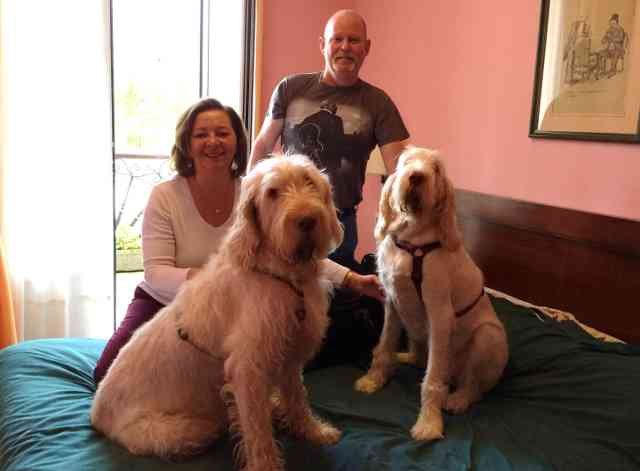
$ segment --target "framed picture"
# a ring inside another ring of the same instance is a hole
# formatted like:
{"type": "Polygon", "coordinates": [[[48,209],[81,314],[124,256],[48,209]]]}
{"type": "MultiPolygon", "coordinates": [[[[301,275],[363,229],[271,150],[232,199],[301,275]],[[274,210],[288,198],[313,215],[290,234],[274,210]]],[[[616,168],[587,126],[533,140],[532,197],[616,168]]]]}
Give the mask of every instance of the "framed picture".
{"type": "Polygon", "coordinates": [[[529,137],[628,142],[640,142],[640,0],[542,0],[539,40],[529,137]]]}

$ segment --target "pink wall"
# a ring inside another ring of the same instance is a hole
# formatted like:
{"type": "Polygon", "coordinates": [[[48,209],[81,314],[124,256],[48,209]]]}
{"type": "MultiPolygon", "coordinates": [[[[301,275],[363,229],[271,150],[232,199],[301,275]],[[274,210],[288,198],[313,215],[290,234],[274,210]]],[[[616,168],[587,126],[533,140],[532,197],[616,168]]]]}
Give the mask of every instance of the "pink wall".
{"type": "MultiPolygon", "coordinates": [[[[640,149],[639,145],[530,139],[528,134],[539,19],[540,1],[495,0],[491,2],[403,0],[304,1],[288,0],[269,0],[265,14],[263,104],[267,102],[273,86],[285,74],[319,69],[322,65],[315,38],[332,12],[341,8],[356,8],[367,19],[372,50],[362,71],[363,78],[385,89],[396,102],[410,130],[413,144],[440,149],[448,166],[449,173],[457,187],[551,205],[640,220],[640,149]]],[[[366,200],[360,208],[360,254],[373,250],[372,225],[379,189],[378,178],[370,177],[365,188],[366,200]]]]}

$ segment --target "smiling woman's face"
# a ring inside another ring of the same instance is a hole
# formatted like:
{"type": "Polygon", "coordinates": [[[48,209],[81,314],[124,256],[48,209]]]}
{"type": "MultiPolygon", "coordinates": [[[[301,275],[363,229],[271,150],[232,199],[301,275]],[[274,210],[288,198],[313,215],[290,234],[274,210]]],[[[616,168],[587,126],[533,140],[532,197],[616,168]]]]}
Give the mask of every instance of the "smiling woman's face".
{"type": "Polygon", "coordinates": [[[228,115],[224,110],[210,110],[199,113],[196,117],[190,139],[189,153],[194,162],[196,173],[226,170],[230,169],[236,152],[237,138],[228,115]]]}

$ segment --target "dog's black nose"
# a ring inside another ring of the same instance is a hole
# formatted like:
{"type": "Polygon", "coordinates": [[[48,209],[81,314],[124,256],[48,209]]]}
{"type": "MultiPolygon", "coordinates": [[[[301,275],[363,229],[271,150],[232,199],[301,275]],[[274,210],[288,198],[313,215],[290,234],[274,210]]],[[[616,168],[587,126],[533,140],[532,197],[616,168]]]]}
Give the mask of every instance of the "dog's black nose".
{"type": "Polygon", "coordinates": [[[300,219],[299,219],[297,225],[298,223],[298,228],[303,232],[310,232],[314,228],[316,224],[316,220],[312,217],[304,217],[300,219]]]}
{"type": "Polygon", "coordinates": [[[413,186],[417,186],[422,183],[424,179],[424,175],[421,173],[415,172],[409,176],[409,183],[413,186]]]}

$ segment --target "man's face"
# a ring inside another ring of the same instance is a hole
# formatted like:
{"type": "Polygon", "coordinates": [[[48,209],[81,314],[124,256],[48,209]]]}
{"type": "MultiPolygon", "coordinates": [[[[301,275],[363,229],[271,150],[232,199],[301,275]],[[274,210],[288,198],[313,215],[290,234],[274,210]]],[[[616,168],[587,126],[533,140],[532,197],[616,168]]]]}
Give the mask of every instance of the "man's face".
{"type": "Polygon", "coordinates": [[[360,69],[370,49],[370,42],[366,37],[366,32],[361,19],[354,15],[344,14],[332,18],[327,25],[324,36],[320,38],[320,46],[324,57],[325,65],[322,80],[330,85],[339,86],[348,86],[356,83],[360,69]]]}

